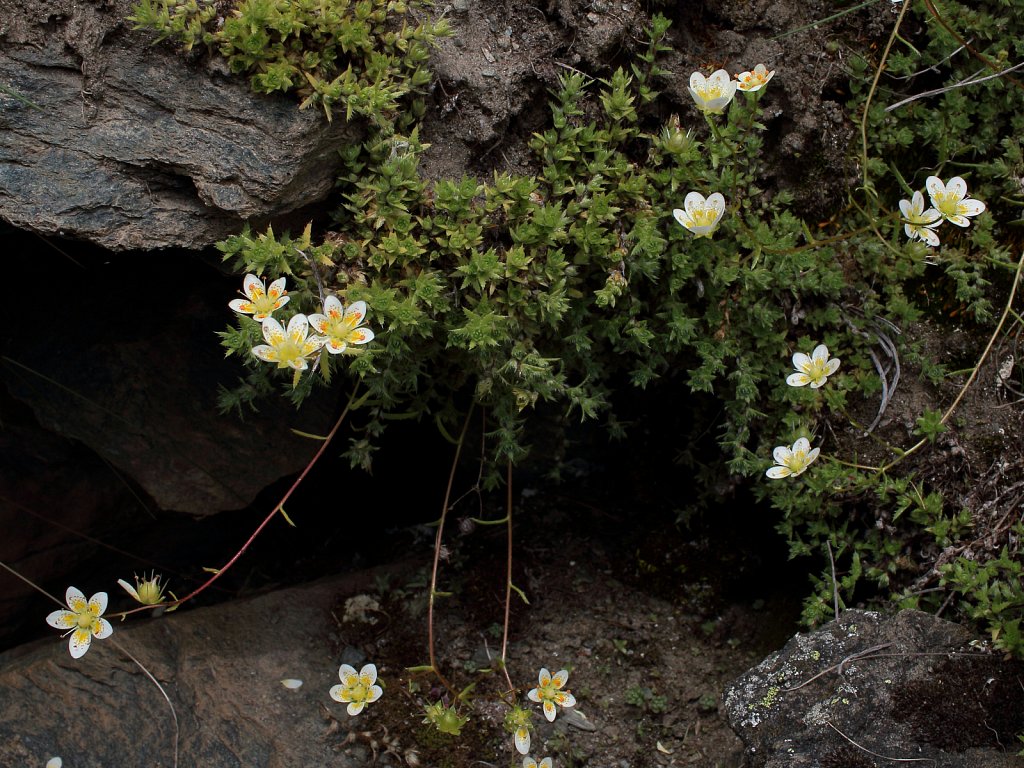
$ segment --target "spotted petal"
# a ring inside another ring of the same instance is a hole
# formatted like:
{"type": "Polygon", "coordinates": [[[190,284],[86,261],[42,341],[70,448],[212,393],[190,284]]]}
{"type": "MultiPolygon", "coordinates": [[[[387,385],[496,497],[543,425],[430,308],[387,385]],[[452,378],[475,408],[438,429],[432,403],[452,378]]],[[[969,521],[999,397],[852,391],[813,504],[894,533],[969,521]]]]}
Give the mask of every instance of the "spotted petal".
{"type": "Polygon", "coordinates": [[[545,718],[550,722],[554,722],[556,715],[556,708],[553,702],[549,699],[545,699],[542,705],[545,718]]]}
{"type": "Polygon", "coordinates": [[[521,754],[528,754],[531,743],[531,738],[529,728],[522,726],[517,728],[514,734],[514,741],[517,751],[521,754]]]}
{"type": "Polygon", "coordinates": [[[563,669],[557,672],[551,679],[552,684],[557,688],[562,688],[567,681],[569,674],[567,670],[563,669]]]}
{"type": "Polygon", "coordinates": [[[47,615],[46,622],[51,626],[58,629],[69,629],[77,625],[77,614],[67,610],[57,610],[47,615]]]}
{"type": "Polygon", "coordinates": [[[347,711],[350,716],[355,716],[361,713],[366,703],[361,701],[359,702],[353,702],[349,703],[347,707],[347,711]]]}
{"type": "Polygon", "coordinates": [[[538,677],[539,687],[543,688],[549,685],[551,681],[551,674],[547,668],[541,668],[539,672],[538,677]]]}
{"type": "Polygon", "coordinates": [[[567,708],[574,707],[577,703],[575,698],[570,692],[560,691],[555,694],[555,702],[560,706],[567,708]]]}
{"type": "Polygon", "coordinates": [[[800,372],[796,372],[791,374],[787,377],[786,382],[789,386],[800,387],[808,385],[812,380],[806,373],[800,372]]]}
{"type": "Polygon", "coordinates": [[[367,687],[373,686],[377,678],[377,670],[374,664],[370,663],[363,666],[359,673],[359,680],[367,687]]]}
{"type": "Polygon", "coordinates": [[[792,454],[792,452],[788,446],[777,446],[773,452],[773,458],[777,464],[784,464],[788,461],[792,454]]]}
{"type": "Polygon", "coordinates": [[[77,659],[83,656],[89,650],[92,636],[89,630],[79,628],[72,632],[69,641],[69,650],[72,658],[77,659]]]}
{"type": "Polygon", "coordinates": [[[111,624],[105,619],[99,618],[93,623],[92,632],[97,639],[106,639],[112,634],[113,630],[111,624]]]}
{"type": "Polygon", "coordinates": [[[775,479],[779,479],[784,478],[792,474],[790,469],[785,466],[773,466],[766,471],[766,475],[770,478],[775,479]]]}
{"type": "Polygon", "coordinates": [[[106,592],[98,592],[91,597],[88,604],[89,611],[95,616],[101,616],[106,610],[108,603],[108,596],[106,592]]]}
{"type": "Polygon", "coordinates": [[[358,682],[358,676],[355,669],[350,665],[346,664],[342,664],[339,669],[339,678],[345,686],[351,686],[358,682]]]}
{"type": "Polygon", "coordinates": [[[77,588],[70,586],[66,591],[66,601],[70,609],[76,613],[84,611],[88,609],[88,603],[83,593],[77,588]]]}
{"type": "Polygon", "coordinates": [[[535,688],[528,691],[527,696],[530,700],[537,703],[541,703],[541,698],[539,694],[539,689],[535,688]]]}

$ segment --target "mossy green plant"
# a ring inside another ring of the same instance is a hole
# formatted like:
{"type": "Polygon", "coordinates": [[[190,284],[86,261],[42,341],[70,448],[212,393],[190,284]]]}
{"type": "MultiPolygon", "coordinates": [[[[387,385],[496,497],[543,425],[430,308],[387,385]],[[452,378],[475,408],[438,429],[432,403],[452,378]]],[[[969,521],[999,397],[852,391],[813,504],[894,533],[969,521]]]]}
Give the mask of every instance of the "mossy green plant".
{"type": "Polygon", "coordinates": [[[225,58],[232,73],[248,75],[252,89],[259,93],[294,93],[302,100],[301,107],[320,106],[329,121],[338,109],[349,119],[364,117],[381,126],[395,121],[404,98],[428,85],[430,77],[426,64],[433,42],[451,31],[444,17],[432,22],[408,23],[409,12],[423,9],[427,3],[411,0],[239,0],[224,12],[220,4],[203,0],[140,0],[129,19],[138,28],[155,31],[158,40],[172,39],[189,52],[199,45],[225,58]]]}

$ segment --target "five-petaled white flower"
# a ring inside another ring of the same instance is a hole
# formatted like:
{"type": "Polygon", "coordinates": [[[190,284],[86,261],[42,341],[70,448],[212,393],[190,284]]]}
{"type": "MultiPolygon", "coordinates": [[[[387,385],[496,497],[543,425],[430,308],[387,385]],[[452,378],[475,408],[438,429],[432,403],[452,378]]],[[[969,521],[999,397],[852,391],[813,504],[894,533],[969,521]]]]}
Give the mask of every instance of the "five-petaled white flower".
{"type": "Polygon", "coordinates": [[[281,277],[270,284],[269,288],[255,274],[247,274],[243,281],[243,292],[249,299],[235,299],[229,302],[229,307],[238,313],[252,315],[255,320],[262,321],[271,316],[274,311],[284,306],[290,299],[285,289],[285,278],[281,277]]]}
{"type": "Polygon", "coordinates": [[[707,77],[699,72],[694,72],[690,78],[688,90],[695,102],[698,109],[706,113],[721,113],[729,104],[733,98],[738,85],[724,69],[719,69],[707,77]]]}
{"type": "Polygon", "coordinates": [[[757,64],[753,71],[745,71],[737,75],[737,88],[742,91],[749,92],[755,92],[764,87],[767,83],[775,75],[775,70],[768,70],[764,64],[757,64]]]}
{"type": "Polygon", "coordinates": [[[316,313],[309,315],[309,322],[318,333],[326,337],[325,347],[332,355],[344,352],[350,345],[367,343],[375,337],[373,331],[360,325],[365,319],[367,310],[366,303],[362,301],[355,301],[347,307],[343,307],[341,301],[332,294],[324,302],[324,314],[316,313]]]}
{"type": "Polygon", "coordinates": [[[835,373],[840,365],[840,360],[836,358],[829,358],[829,352],[826,346],[822,344],[815,347],[811,355],[798,352],[793,355],[792,361],[797,372],[789,375],[786,380],[787,384],[794,387],[801,387],[809,384],[811,389],[817,389],[826,383],[827,377],[835,373]]]}
{"type": "Polygon", "coordinates": [[[540,761],[539,766],[535,759],[527,755],[523,760],[523,768],[552,768],[553,764],[553,761],[551,757],[545,757],[540,761]]]}
{"type": "Polygon", "coordinates": [[[673,215],[676,221],[697,237],[710,237],[717,228],[723,216],[725,209],[725,198],[719,193],[713,193],[706,198],[698,192],[690,192],[685,196],[683,209],[673,209],[673,215]]]}
{"type": "Polygon", "coordinates": [[[67,629],[70,635],[69,650],[72,657],[78,659],[88,651],[92,638],[104,639],[110,636],[113,630],[109,622],[101,617],[107,607],[108,597],[106,592],[98,592],[87,601],[81,591],[72,586],[66,590],[66,601],[70,610],[63,609],[52,612],[45,619],[49,625],[58,629],[67,629]]]}
{"type": "Polygon", "coordinates": [[[970,223],[968,218],[978,215],[986,210],[985,202],[967,197],[967,185],[963,178],[958,176],[953,178],[945,185],[938,176],[929,176],[926,181],[926,188],[930,197],[932,205],[938,210],[943,219],[961,227],[967,227],[970,223]]]}
{"type": "Polygon", "coordinates": [[[554,720],[556,716],[556,704],[567,709],[576,705],[576,700],[570,692],[561,690],[567,681],[569,673],[564,669],[557,672],[553,677],[546,668],[541,668],[538,677],[539,684],[537,688],[531,689],[527,695],[531,701],[542,704],[545,717],[549,722],[554,720]]]}
{"type": "Polygon", "coordinates": [[[925,242],[930,246],[938,246],[940,242],[938,235],[933,230],[942,223],[942,214],[935,207],[924,208],[924,195],[919,191],[915,191],[912,197],[912,201],[902,200],[898,203],[904,219],[904,232],[911,240],[919,239],[925,242]]]}
{"type": "Polygon", "coordinates": [[[766,474],[769,478],[776,479],[799,475],[819,456],[820,448],[810,449],[810,444],[807,438],[801,437],[795,441],[791,448],[786,446],[779,446],[774,449],[773,454],[776,465],[767,470],[766,474]]]}
{"type": "Polygon", "coordinates": [[[347,711],[350,716],[358,715],[363,709],[365,705],[376,701],[381,697],[383,692],[381,687],[375,684],[377,677],[377,671],[375,665],[366,663],[357,674],[355,668],[347,664],[342,664],[339,669],[340,685],[335,685],[330,689],[329,694],[333,699],[341,703],[348,703],[347,711]]]}
{"type": "Polygon", "coordinates": [[[308,336],[309,324],[306,315],[298,314],[290,318],[286,331],[276,319],[269,317],[262,321],[262,331],[267,344],[254,346],[252,351],[255,356],[267,362],[276,363],[278,368],[290,367],[298,371],[306,370],[308,366],[307,358],[319,350],[327,342],[323,336],[308,336]]]}

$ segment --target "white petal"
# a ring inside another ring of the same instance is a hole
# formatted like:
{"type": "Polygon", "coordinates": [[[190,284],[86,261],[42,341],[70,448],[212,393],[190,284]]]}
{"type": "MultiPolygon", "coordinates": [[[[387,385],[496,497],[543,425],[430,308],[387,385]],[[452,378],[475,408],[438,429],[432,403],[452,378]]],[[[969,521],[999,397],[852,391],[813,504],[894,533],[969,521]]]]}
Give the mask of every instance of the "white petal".
{"type": "Polygon", "coordinates": [[[787,377],[786,382],[789,386],[798,387],[806,386],[811,380],[807,374],[800,372],[792,373],[787,377]]]}
{"type": "Polygon", "coordinates": [[[108,596],[106,592],[98,592],[91,597],[89,601],[89,607],[95,616],[101,616],[106,610],[108,603],[108,596]]]}
{"type": "Polygon", "coordinates": [[[567,692],[563,692],[561,699],[559,702],[560,705],[566,708],[570,708],[576,706],[577,702],[575,698],[571,693],[567,692]]]}
{"type": "Polygon", "coordinates": [[[278,358],[276,350],[272,347],[267,345],[258,345],[253,347],[252,352],[255,356],[264,361],[274,363],[278,362],[278,358]]]}
{"type": "Polygon", "coordinates": [[[696,191],[693,191],[688,193],[684,199],[684,209],[692,216],[693,211],[702,209],[706,203],[705,197],[696,191]]]}
{"type": "Polygon", "coordinates": [[[528,691],[527,696],[532,702],[540,703],[541,699],[538,692],[537,688],[528,691]]]}
{"type": "Polygon", "coordinates": [[[383,693],[383,689],[378,684],[370,686],[368,695],[366,699],[367,703],[372,703],[380,699],[383,693]]]}
{"type": "Polygon", "coordinates": [[[932,198],[945,194],[946,190],[945,186],[939,177],[935,176],[929,176],[926,181],[926,189],[932,198]]]}
{"type": "Polygon", "coordinates": [[[529,729],[525,727],[519,727],[514,734],[514,741],[517,751],[521,754],[527,754],[529,751],[531,740],[529,729]]]}
{"type": "Polygon", "coordinates": [[[523,768],[537,768],[537,764],[535,760],[530,756],[526,756],[523,760],[523,768]]]}
{"type": "Polygon", "coordinates": [[[805,466],[809,464],[815,460],[819,456],[820,452],[820,448],[816,447],[807,454],[805,466]]]}
{"type": "Polygon", "coordinates": [[[777,464],[784,464],[792,456],[792,452],[788,446],[778,446],[773,451],[773,458],[777,464]]]}
{"type": "Polygon", "coordinates": [[[137,601],[141,602],[138,593],[133,585],[122,579],[118,579],[117,583],[126,591],[137,601]]]}
{"type": "Polygon", "coordinates": [[[355,716],[361,713],[362,710],[365,706],[363,702],[350,702],[347,707],[347,711],[350,716],[355,716]]]}
{"type": "Polygon", "coordinates": [[[78,629],[71,633],[69,643],[69,650],[72,657],[77,659],[81,657],[88,651],[91,641],[91,633],[85,630],[78,629]]]}
{"type": "Polygon", "coordinates": [[[345,688],[341,685],[335,685],[330,688],[329,693],[330,697],[336,701],[340,703],[345,703],[345,702],[341,695],[345,688]]]}
{"type": "Polygon", "coordinates": [[[287,335],[297,340],[304,340],[308,334],[309,324],[306,315],[300,313],[295,315],[289,320],[287,328],[287,335]]]}
{"type": "Polygon", "coordinates": [[[831,358],[828,362],[825,367],[825,375],[830,376],[836,372],[840,366],[840,359],[836,358],[831,358]]]}
{"type": "Polygon", "coordinates": [[[554,722],[556,715],[556,708],[552,701],[545,699],[542,705],[545,718],[550,722],[554,722]]]}
{"type": "Polygon", "coordinates": [[[565,668],[557,672],[552,678],[553,685],[557,688],[562,688],[568,680],[569,673],[565,668]]]}
{"type": "Polygon", "coordinates": [[[917,230],[917,233],[920,238],[930,246],[935,247],[940,244],[940,240],[937,234],[930,228],[925,227],[917,230]]]}
{"type": "Polygon", "coordinates": [[[553,764],[553,761],[551,757],[544,757],[541,761],[539,768],[552,768],[553,764]]]}
{"type": "Polygon", "coordinates": [[[279,299],[285,293],[286,279],[285,277],[281,277],[271,282],[268,288],[268,295],[273,296],[275,293],[280,294],[279,299]]]}
{"type": "Polygon", "coordinates": [[[968,227],[970,224],[970,220],[964,216],[957,214],[946,215],[946,220],[955,225],[964,228],[968,227]]]}
{"type": "Polygon", "coordinates": [[[538,677],[538,681],[541,687],[545,686],[549,684],[551,680],[551,674],[548,669],[543,667],[539,670],[538,677]]]}
{"type": "MultiPolygon", "coordinates": [[[[293,690],[300,688],[303,684],[303,681],[299,679],[282,679],[280,682],[285,688],[293,690]]],[[[339,685],[334,687],[340,687],[339,685]]],[[[331,690],[333,691],[333,687],[331,690]]]]}
{"type": "Polygon", "coordinates": [[[354,325],[358,325],[365,317],[367,313],[367,306],[365,301],[357,301],[348,306],[345,312],[345,318],[359,318],[354,323],[354,325]]]}
{"type": "Polygon", "coordinates": [[[307,319],[311,327],[319,333],[323,334],[327,332],[327,327],[330,319],[324,314],[314,313],[307,316],[307,319]]]}
{"type": "Polygon", "coordinates": [[[69,610],[55,610],[46,616],[46,622],[51,626],[58,629],[67,629],[76,626],[77,622],[77,615],[69,610]]]}
{"type": "Polygon", "coordinates": [[[719,213],[719,219],[724,212],[725,208],[725,200],[723,195],[716,192],[708,196],[706,200],[706,206],[715,210],[719,213]]]}
{"type": "Polygon", "coordinates": [[[265,293],[265,287],[263,282],[254,274],[247,274],[243,280],[243,292],[252,299],[257,298],[265,293]]]}
{"type": "Polygon", "coordinates": [[[94,636],[98,639],[107,639],[113,632],[111,624],[105,619],[100,618],[98,621],[94,630],[94,636]]]}
{"type": "Polygon", "coordinates": [[[690,88],[697,91],[703,90],[707,84],[707,80],[703,74],[699,72],[693,72],[690,77],[689,84],[690,88]]]}
{"type": "Polygon", "coordinates": [[[954,176],[945,186],[946,194],[960,200],[967,196],[967,187],[966,183],[962,177],[954,176]]]}
{"type": "Polygon", "coordinates": [[[74,611],[84,610],[88,604],[84,595],[80,590],[70,585],[66,591],[66,601],[69,607],[74,611]]]}
{"type": "Polygon", "coordinates": [[[368,328],[360,328],[350,334],[348,341],[353,344],[362,344],[367,343],[375,338],[374,332],[368,328]]]}
{"type": "Polygon", "coordinates": [[[339,669],[339,677],[342,682],[347,685],[351,684],[358,676],[356,670],[350,665],[346,664],[342,664],[339,669]]]}
{"type": "Polygon", "coordinates": [[[806,454],[810,449],[810,445],[809,440],[805,437],[801,437],[795,441],[792,447],[792,453],[798,453],[802,452],[806,454]]]}
{"type": "Polygon", "coordinates": [[[61,757],[53,757],[47,761],[45,768],[62,768],[63,763],[61,757]]]}
{"type": "Polygon", "coordinates": [[[679,209],[673,209],[673,216],[677,222],[685,228],[688,229],[693,226],[693,220],[685,210],[679,209]]]}
{"type": "Polygon", "coordinates": [[[728,87],[732,79],[728,72],[724,69],[719,69],[712,73],[707,79],[708,85],[713,87],[717,86],[724,89],[728,87]]]}
{"type": "Polygon", "coordinates": [[[828,360],[828,350],[827,345],[821,344],[816,346],[812,353],[812,359],[817,360],[828,360]]]}
{"type": "Polygon", "coordinates": [[[372,685],[376,682],[377,676],[377,670],[374,664],[370,663],[363,666],[359,673],[360,680],[368,685],[372,685]]]}
{"type": "Polygon", "coordinates": [[[262,321],[261,327],[264,338],[270,344],[280,343],[285,334],[285,330],[275,318],[269,317],[262,321]]]}
{"type": "Polygon", "coordinates": [[[773,466],[766,471],[766,475],[770,478],[775,479],[779,479],[784,478],[792,474],[790,468],[783,466],[773,466]]]}
{"type": "Polygon", "coordinates": [[[807,367],[809,367],[812,361],[810,357],[804,353],[798,352],[792,356],[792,361],[794,368],[801,371],[805,371],[807,367]]]}
{"type": "Polygon", "coordinates": [[[985,211],[987,207],[985,203],[979,200],[973,199],[964,199],[958,205],[958,211],[962,214],[968,216],[975,216],[985,211]]]}

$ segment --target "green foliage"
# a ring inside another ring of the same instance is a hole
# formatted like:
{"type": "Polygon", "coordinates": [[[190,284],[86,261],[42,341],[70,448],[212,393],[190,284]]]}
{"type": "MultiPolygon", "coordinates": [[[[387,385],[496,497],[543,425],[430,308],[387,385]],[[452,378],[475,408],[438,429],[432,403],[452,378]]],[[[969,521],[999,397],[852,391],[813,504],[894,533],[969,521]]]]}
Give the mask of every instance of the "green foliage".
{"type": "Polygon", "coordinates": [[[631,687],[626,691],[625,698],[626,702],[631,705],[647,711],[653,714],[660,714],[667,710],[668,702],[667,697],[661,695],[657,695],[651,688],[637,685],[631,687]]]}
{"type": "Polygon", "coordinates": [[[355,116],[365,117],[380,125],[390,125],[396,118],[403,98],[430,83],[426,64],[431,46],[437,38],[451,33],[446,21],[409,25],[404,17],[425,5],[417,0],[237,0],[226,15],[219,4],[202,0],[140,0],[129,20],[138,28],[154,30],[158,40],[174,39],[188,52],[198,45],[224,56],[232,73],[248,75],[253,90],[260,93],[294,93],[302,99],[301,106],[320,105],[329,121],[335,109],[341,109],[349,121],[355,116]]]}

